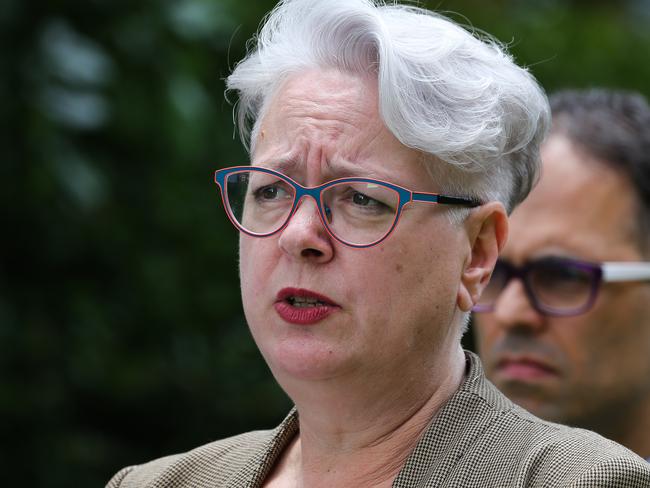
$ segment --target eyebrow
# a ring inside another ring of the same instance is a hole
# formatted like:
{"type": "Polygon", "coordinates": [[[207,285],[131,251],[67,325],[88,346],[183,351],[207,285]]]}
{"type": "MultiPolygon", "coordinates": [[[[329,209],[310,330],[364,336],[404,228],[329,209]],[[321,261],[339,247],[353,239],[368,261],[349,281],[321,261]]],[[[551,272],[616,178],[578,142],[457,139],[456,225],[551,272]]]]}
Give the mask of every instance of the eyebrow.
{"type": "MultiPolygon", "coordinates": [[[[365,168],[359,168],[357,164],[346,161],[340,161],[333,163],[330,161],[326,161],[326,169],[323,173],[327,176],[326,181],[342,178],[353,177],[358,177],[376,179],[390,181],[390,177],[365,168]]],[[[302,161],[296,158],[290,157],[286,158],[272,159],[261,164],[264,166],[294,178],[301,170],[302,161]]]]}
{"type": "Polygon", "coordinates": [[[299,160],[295,158],[282,158],[278,159],[273,159],[265,161],[260,162],[260,165],[269,169],[272,169],[281,173],[289,175],[293,172],[295,172],[300,164],[299,160]]]}

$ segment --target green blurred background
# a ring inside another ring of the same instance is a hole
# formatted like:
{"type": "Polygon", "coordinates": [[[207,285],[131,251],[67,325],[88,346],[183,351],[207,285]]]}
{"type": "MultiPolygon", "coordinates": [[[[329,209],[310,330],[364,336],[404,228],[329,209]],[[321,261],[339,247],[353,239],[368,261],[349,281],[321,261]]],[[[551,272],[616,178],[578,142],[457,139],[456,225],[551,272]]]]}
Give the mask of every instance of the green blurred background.
{"type": "MultiPolygon", "coordinates": [[[[102,486],[119,467],[194,447],[244,430],[271,427],[286,413],[289,403],[272,379],[249,336],[241,310],[236,269],[236,235],[222,211],[211,173],[218,167],[248,162],[233,129],[231,107],[224,99],[224,77],[244,53],[246,42],[275,1],[199,0],[106,0],[30,2],[3,0],[0,4],[0,59],[2,223],[0,274],[0,462],[3,486],[80,487],[102,486]]],[[[650,94],[650,2],[646,0],[612,1],[508,0],[437,0],[424,5],[452,13],[453,18],[489,32],[508,44],[519,63],[527,65],[548,90],[596,85],[629,88],[650,94]]]]}

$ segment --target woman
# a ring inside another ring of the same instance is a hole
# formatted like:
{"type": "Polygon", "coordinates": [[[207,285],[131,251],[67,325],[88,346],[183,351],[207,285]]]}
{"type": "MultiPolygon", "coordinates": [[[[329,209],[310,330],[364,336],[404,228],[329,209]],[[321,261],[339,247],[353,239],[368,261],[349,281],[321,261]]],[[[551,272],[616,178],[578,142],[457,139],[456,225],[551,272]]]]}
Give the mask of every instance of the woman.
{"type": "Polygon", "coordinates": [[[612,486],[625,478],[627,486],[648,486],[650,469],[625,449],[594,434],[542,422],[510,403],[485,379],[477,356],[462,351],[460,341],[470,311],[488,280],[507,233],[506,213],[526,196],[538,172],[538,148],[547,128],[549,116],[546,98],[531,76],[516,65],[494,44],[481,41],[444,18],[411,7],[379,6],[364,0],[282,1],[267,20],[254,49],[228,79],[229,88],[239,93],[239,119],[245,139],[250,130],[251,166],[222,169],[215,174],[228,215],[240,232],[240,274],[244,309],[252,334],[275,377],[297,406],[274,431],[249,433],[119,472],[108,486],[359,487],[418,486],[612,486]]]}

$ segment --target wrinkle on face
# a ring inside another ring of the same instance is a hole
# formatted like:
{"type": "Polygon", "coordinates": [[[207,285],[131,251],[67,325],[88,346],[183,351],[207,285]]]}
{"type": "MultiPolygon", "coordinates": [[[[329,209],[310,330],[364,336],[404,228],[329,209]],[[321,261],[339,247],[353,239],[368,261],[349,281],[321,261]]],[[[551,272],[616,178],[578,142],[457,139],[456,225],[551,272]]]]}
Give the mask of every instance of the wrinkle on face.
{"type": "MultiPolygon", "coordinates": [[[[464,254],[466,234],[445,218],[443,206],[416,204],[405,207],[398,226],[384,242],[366,249],[353,249],[329,238],[319,227],[313,201],[306,199],[312,220],[300,212],[276,235],[261,240],[245,236],[240,239],[242,292],[245,313],[255,339],[274,372],[292,384],[296,377],[327,379],[346,377],[352,380],[363,377],[365,386],[377,382],[376,389],[381,391],[391,380],[402,388],[404,371],[409,370],[413,377],[422,373],[424,382],[437,381],[433,374],[456,346],[455,307],[464,254]],[[309,289],[327,296],[341,307],[341,312],[331,316],[322,324],[309,328],[297,328],[284,323],[274,312],[273,305],[276,293],[284,287],[309,289]],[[298,242],[323,245],[331,258],[326,260],[306,259],[298,250],[298,242]],[[399,369],[402,373],[397,377],[392,374],[399,369]]],[[[356,176],[385,180],[416,191],[434,192],[438,190],[422,162],[421,153],[400,143],[384,125],[378,113],[376,83],[351,74],[337,72],[307,71],[288,78],[269,103],[260,127],[265,131],[264,139],[258,138],[253,164],[278,170],[305,186],[315,186],[339,177],[356,176]]]]}
{"type": "MultiPolygon", "coordinates": [[[[260,127],[266,134],[264,139],[258,139],[253,164],[262,164],[279,159],[293,161],[304,172],[303,163],[307,164],[308,172],[324,175],[323,180],[349,176],[363,176],[385,180],[391,180],[387,173],[382,172],[382,166],[399,165],[402,160],[412,160],[412,149],[394,143],[395,139],[377,115],[378,107],[377,97],[368,97],[367,91],[376,92],[377,84],[375,80],[362,78],[365,83],[350,83],[350,80],[358,80],[360,76],[332,71],[313,70],[296,75],[287,80],[270,103],[260,127]],[[336,90],[332,93],[319,89],[326,83],[332,83],[336,90]],[[376,161],[377,154],[391,155],[391,161],[376,161]],[[314,151],[320,147],[330,148],[315,158],[314,151]],[[350,103],[350,99],[364,100],[364,103],[350,103]],[[282,120],[282,130],[278,126],[277,120],[282,120]]],[[[289,171],[297,169],[285,167],[288,175],[293,176],[289,171]]],[[[315,185],[324,181],[313,181],[309,185],[315,185]]],[[[394,182],[406,186],[404,182],[394,182]]]]}

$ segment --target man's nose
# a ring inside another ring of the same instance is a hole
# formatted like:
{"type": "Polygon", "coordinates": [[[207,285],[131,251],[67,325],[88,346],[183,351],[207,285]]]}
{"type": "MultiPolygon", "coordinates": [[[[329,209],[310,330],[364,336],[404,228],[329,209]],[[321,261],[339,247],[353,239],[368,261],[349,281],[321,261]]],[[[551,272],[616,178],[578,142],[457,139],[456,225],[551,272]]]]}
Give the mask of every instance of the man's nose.
{"type": "Polygon", "coordinates": [[[511,279],[507,284],[497,299],[494,306],[493,314],[499,325],[505,328],[524,327],[532,329],[538,329],[542,327],[544,323],[544,316],[537,311],[531,302],[531,300],[526,292],[523,282],[519,279],[511,279]]]}
{"type": "Polygon", "coordinates": [[[304,196],[299,203],[296,210],[285,227],[280,233],[279,246],[287,255],[297,259],[308,259],[322,263],[327,262],[334,256],[333,240],[324,226],[319,213],[318,206],[313,198],[304,196]]]}

